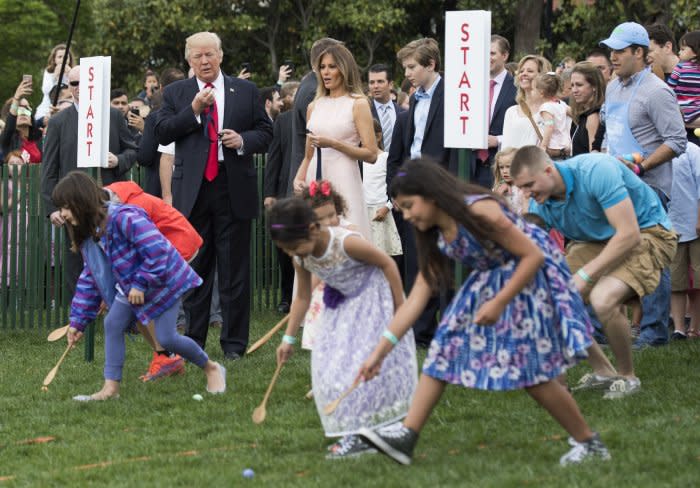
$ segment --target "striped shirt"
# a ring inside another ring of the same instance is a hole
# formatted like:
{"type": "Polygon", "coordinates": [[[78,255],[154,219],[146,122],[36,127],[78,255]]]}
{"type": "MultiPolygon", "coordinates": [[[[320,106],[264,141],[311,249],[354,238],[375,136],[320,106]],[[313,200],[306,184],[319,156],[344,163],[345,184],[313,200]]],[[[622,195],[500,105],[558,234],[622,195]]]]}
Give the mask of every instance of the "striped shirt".
{"type": "MultiPolygon", "coordinates": [[[[118,285],[127,295],[132,288],[144,291],[144,305],[132,305],[135,314],[141,323],[146,324],[173,306],[185,292],[200,285],[202,281],[172,245],[158,230],[142,208],[129,205],[110,205],[104,234],[101,238],[101,243],[111,264],[111,268],[118,285]]],[[[102,298],[90,269],[85,265],[77,284],[76,292],[71,304],[70,321],[71,326],[81,331],[95,319],[102,298]]]]}
{"type": "Polygon", "coordinates": [[[667,81],[668,85],[673,89],[676,94],[685,122],[689,123],[700,117],[700,62],[680,62],[673,70],[667,81]]]}

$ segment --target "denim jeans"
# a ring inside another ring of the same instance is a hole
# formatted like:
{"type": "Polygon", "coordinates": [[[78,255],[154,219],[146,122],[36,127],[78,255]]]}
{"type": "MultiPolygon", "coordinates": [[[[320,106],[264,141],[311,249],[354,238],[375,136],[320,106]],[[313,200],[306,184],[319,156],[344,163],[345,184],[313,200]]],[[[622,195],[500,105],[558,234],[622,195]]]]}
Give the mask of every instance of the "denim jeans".
{"type": "MultiPolygon", "coordinates": [[[[662,345],[668,343],[669,337],[668,326],[670,314],[671,286],[670,272],[669,268],[665,268],[662,272],[659,284],[652,294],[642,297],[642,311],[643,315],[640,327],[640,335],[637,341],[636,345],[662,345]]],[[[661,201],[662,205],[667,212],[668,210],[669,198],[662,192],[653,186],[651,186],[661,201]]]]}
{"type": "Polygon", "coordinates": [[[671,292],[671,285],[670,270],[667,268],[662,271],[659,285],[653,293],[642,298],[642,307],[643,317],[640,325],[641,329],[637,344],[662,345],[667,343],[669,339],[668,325],[669,323],[671,292]]]}

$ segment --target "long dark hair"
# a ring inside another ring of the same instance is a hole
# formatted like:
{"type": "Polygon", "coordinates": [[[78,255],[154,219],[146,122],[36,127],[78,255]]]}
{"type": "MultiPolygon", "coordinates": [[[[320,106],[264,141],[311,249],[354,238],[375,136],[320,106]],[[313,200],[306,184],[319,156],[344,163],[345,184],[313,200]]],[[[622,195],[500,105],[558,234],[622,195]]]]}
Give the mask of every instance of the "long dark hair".
{"type": "Polygon", "coordinates": [[[72,171],[59,181],[52,193],[52,201],[57,208],[68,208],[78,222],[77,227],[66,222],[66,228],[72,243],[71,250],[77,253],[81,244],[88,238],[98,239],[103,234],[106,221],[107,210],[105,206],[105,192],[97,184],[94,179],[84,172],[80,171],[72,171]]]}
{"type": "Polygon", "coordinates": [[[279,200],[268,210],[266,217],[272,240],[283,243],[290,243],[309,238],[311,225],[317,221],[316,216],[308,202],[298,197],[292,197],[279,200]]]}
{"type": "MultiPolygon", "coordinates": [[[[405,163],[397,172],[390,185],[390,194],[392,198],[402,195],[415,195],[434,201],[435,205],[460,224],[480,241],[486,245],[488,229],[484,227],[484,222],[474,216],[465,202],[465,196],[472,194],[486,194],[501,202],[502,198],[485,188],[461,181],[439,165],[426,159],[417,159],[405,163]]],[[[419,269],[433,291],[453,286],[451,269],[448,258],[443,255],[437,247],[438,235],[438,228],[434,227],[423,231],[414,228],[416,240],[419,269]]]]}

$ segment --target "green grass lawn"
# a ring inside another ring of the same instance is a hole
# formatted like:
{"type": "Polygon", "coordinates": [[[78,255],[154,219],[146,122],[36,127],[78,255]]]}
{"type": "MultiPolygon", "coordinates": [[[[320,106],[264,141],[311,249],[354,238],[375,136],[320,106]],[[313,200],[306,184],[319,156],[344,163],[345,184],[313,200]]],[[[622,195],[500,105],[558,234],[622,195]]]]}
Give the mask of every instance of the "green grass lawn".
{"type": "MultiPolygon", "coordinates": [[[[0,331],[0,486],[422,486],[551,486],[555,487],[624,486],[699,486],[700,474],[700,341],[636,353],[635,360],[644,388],[638,395],[615,402],[602,400],[600,393],[586,392],[576,397],[590,424],[601,433],[612,454],[613,461],[562,469],[557,459],[568,450],[565,432],[523,392],[489,393],[449,387],[420,438],[413,465],[405,468],[379,455],[344,461],[324,461],[325,447],[331,442],[324,438],[314,403],[303,398],[310,385],[308,352],[298,352],[282,372],[268,404],[266,421],[261,425],[252,424],[251,413],[262,398],[275,366],[274,354],[277,338],[249,357],[227,366],[229,391],[223,396],[206,395],[204,375],[189,364],[186,375],[144,385],[137,379],[145,370],[152,354],[141,338],[127,342],[127,358],[120,400],[78,404],[70,397],[94,392],[102,385],[102,335],[98,333],[95,363],[84,363],[81,350],[70,353],[47,393],[40,392],[41,383],[64,349],[65,342],[47,343],[47,331],[0,331]],[[253,480],[244,479],[240,473],[249,466],[256,472],[253,480]],[[25,441],[46,436],[56,438],[49,443],[29,443],[25,441]],[[191,399],[196,392],[205,395],[201,403],[191,399]]],[[[250,335],[254,340],[279,319],[273,314],[258,314],[250,335]]],[[[208,346],[214,360],[222,358],[214,333],[208,346]]],[[[572,371],[571,382],[587,371],[584,364],[572,371]]]]}

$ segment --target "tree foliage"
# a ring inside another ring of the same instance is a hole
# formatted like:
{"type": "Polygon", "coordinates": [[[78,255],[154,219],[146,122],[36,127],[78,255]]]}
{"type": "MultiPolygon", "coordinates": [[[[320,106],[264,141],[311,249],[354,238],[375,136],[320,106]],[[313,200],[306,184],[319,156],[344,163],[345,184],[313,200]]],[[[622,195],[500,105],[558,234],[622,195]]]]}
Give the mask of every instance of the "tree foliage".
{"type": "MultiPolygon", "coordinates": [[[[276,79],[278,65],[289,58],[298,66],[297,79],[308,69],[308,50],[316,38],[328,36],[343,40],[355,56],[362,69],[378,62],[388,63],[398,75],[402,69],[396,63],[395,52],[407,42],[418,37],[430,36],[444,42],[444,14],[446,10],[492,10],[492,32],[503,35],[513,42],[518,29],[527,46],[515,55],[536,51],[552,54],[556,60],[568,54],[580,59],[620,22],[632,20],[642,23],[665,22],[679,35],[690,29],[700,29],[700,6],[696,0],[599,0],[592,5],[580,0],[562,0],[550,26],[545,23],[549,16],[521,7],[531,0],[352,0],[83,0],[73,47],[79,56],[108,55],[112,57],[112,87],[121,86],[135,94],[140,87],[143,73],[148,67],[157,70],[172,66],[185,70],[184,45],[186,37],[195,31],[212,30],[222,37],[224,52],[223,70],[236,75],[242,62],[250,62],[254,70],[253,80],[260,85],[271,85],[276,79]],[[551,38],[542,38],[551,29],[551,38]]],[[[66,40],[75,0],[0,0],[0,13],[5,43],[0,58],[0,88],[5,96],[11,96],[23,73],[31,73],[39,83],[50,47],[66,40]]],[[[35,90],[34,103],[38,103],[39,90],[35,90]]]]}
{"type": "MultiPolygon", "coordinates": [[[[74,0],[0,0],[0,22],[3,34],[3,48],[0,54],[0,98],[3,102],[14,94],[15,89],[20,82],[23,74],[32,74],[34,81],[34,91],[31,100],[35,107],[41,100],[41,83],[48,56],[52,47],[57,44],[66,42],[75,4],[74,0]]],[[[92,38],[92,25],[89,21],[80,24],[74,37],[72,50],[78,55],[86,45],[82,42],[92,38]]],[[[82,15],[89,20],[92,8],[89,2],[83,2],[82,15]]]]}

